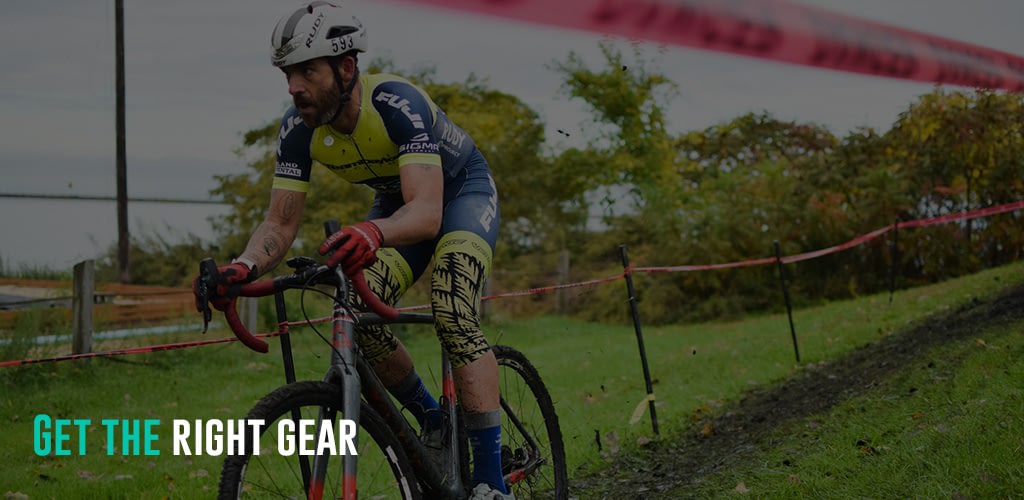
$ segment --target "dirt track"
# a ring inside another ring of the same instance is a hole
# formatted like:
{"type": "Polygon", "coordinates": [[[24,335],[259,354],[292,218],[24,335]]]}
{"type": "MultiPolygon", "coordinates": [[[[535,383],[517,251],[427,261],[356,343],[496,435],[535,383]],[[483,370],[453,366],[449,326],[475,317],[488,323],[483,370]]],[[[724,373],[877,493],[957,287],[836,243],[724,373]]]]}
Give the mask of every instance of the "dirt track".
{"type": "Polygon", "coordinates": [[[710,423],[717,432],[707,437],[695,431],[665,439],[646,448],[640,454],[617,457],[608,469],[596,475],[578,478],[571,487],[572,494],[581,499],[603,499],[668,498],[660,493],[678,488],[700,484],[705,476],[744,458],[758,449],[770,431],[783,423],[827,411],[838,404],[856,396],[917,359],[930,348],[973,336],[978,330],[1024,320],[1024,287],[1019,287],[990,300],[974,302],[944,315],[932,317],[923,323],[870,344],[845,357],[801,373],[781,385],[752,392],[731,407],[725,408],[710,423]]]}

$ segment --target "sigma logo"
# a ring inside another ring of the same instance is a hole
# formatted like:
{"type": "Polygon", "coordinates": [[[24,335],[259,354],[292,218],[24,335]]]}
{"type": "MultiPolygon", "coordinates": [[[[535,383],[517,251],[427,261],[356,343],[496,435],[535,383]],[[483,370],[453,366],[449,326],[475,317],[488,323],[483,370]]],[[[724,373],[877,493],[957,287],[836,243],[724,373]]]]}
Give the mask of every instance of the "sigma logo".
{"type": "Polygon", "coordinates": [[[425,127],[422,117],[418,114],[414,114],[409,106],[408,100],[392,93],[381,91],[375,96],[375,100],[379,102],[384,102],[392,107],[400,110],[411,122],[414,127],[418,129],[424,129],[425,127]]]}
{"type": "Polygon", "coordinates": [[[439,153],[439,148],[438,144],[429,142],[410,142],[399,147],[399,154],[410,153],[439,153]]]}
{"type": "Polygon", "coordinates": [[[298,164],[293,162],[276,162],[275,175],[279,176],[298,177],[302,176],[301,170],[298,164]]]}
{"type": "Polygon", "coordinates": [[[306,47],[310,48],[313,42],[318,31],[322,25],[325,16],[323,11],[321,11],[313,22],[312,26],[312,30],[307,38],[305,42],[306,47]]]}

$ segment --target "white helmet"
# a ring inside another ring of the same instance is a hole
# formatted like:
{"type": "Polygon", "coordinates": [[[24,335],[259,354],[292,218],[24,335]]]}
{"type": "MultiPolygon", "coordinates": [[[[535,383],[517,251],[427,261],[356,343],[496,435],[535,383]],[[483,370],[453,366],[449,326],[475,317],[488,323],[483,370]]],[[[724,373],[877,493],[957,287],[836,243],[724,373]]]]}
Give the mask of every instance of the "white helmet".
{"type": "Polygon", "coordinates": [[[367,47],[367,37],[361,21],[343,7],[324,1],[315,1],[286,15],[279,20],[272,33],[271,44],[271,60],[274,66],[282,67],[322,57],[339,55],[351,51],[365,52],[367,47]]]}

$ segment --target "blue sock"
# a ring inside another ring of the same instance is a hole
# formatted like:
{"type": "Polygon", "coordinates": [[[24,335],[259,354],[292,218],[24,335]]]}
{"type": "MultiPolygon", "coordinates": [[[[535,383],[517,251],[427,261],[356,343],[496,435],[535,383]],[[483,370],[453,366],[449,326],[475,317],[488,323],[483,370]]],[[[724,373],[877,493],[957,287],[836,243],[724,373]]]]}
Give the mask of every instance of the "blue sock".
{"type": "Polygon", "coordinates": [[[501,440],[500,411],[496,410],[488,413],[467,413],[465,421],[474,464],[473,477],[473,484],[487,483],[504,494],[508,493],[504,483],[501,466],[501,440]],[[476,425],[487,425],[480,427],[476,425]]]}
{"type": "Polygon", "coordinates": [[[404,379],[395,386],[389,389],[404,407],[410,411],[422,429],[429,430],[440,428],[442,424],[441,414],[438,402],[425,386],[414,368],[404,379]]]}

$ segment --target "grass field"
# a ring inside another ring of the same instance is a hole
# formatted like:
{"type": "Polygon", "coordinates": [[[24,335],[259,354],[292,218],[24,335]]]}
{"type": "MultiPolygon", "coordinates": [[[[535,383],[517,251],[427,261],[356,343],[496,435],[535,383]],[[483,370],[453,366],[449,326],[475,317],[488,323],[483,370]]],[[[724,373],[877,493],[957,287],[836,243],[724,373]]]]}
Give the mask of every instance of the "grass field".
{"type": "MultiPolygon", "coordinates": [[[[700,489],[701,496],[714,497],[742,491],[763,498],[1016,498],[1024,491],[1024,392],[1021,387],[1024,380],[1024,334],[1019,323],[978,332],[983,336],[969,338],[933,349],[897,373],[878,381],[871,389],[824,412],[784,422],[770,432],[755,453],[709,475],[700,489]]],[[[680,488],[666,493],[664,498],[681,498],[694,489],[680,488]]]]}
{"type": "MultiPolygon", "coordinates": [[[[634,327],[601,325],[550,317],[490,324],[487,331],[493,341],[516,346],[533,360],[555,399],[567,444],[571,475],[592,478],[607,464],[687,432],[755,388],[768,387],[916,323],[1024,282],[1024,265],[1017,264],[934,286],[897,292],[891,305],[887,294],[795,311],[794,317],[801,359],[797,364],[785,315],[767,315],[734,322],[644,328],[644,336],[656,398],[661,436],[652,433],[634,327]]],[[[215,495],[221,457],[172,455],[169,436],[172,419],[240,419],[260,396],[283,382],[279,350],[260,356],[235,343],[142,355],[10,368],[0,371],[0,463],[5,464],[0,491],[36,498],[207,498],[215,495]],[[120,436],[114,435],[113,454],[108,455],[104,420],[159,420],[154,448],[160,455],[124,455],[120,436]],[[91,424],[68,429],[67,456],[36,455],[32,424],[39,414],[61,419],[88,419],[91,424]],[[80,429],[84,436],[85,455],[80,454],[80,429]]],[[[868,392],[824,414],[777,429],[777,445],[706,479],[698,490],[664,491],[664,498],[752,493],[758,497],[828,497],[837,483],[847,485],[837,496],[953,496],[957,490],[977,499],[1023,481],[1019,473],[998,464],[1021,463],[1023,417],[1020,327],[991,334],[1001,340],[976,351],[953,344],[928,356],[963,358],[947,371],[916,370],[905,375],[905,385],[916,387],[919,397],[910,402],[868,392]],[[969,457],[984,456],[993,466],[976,468],[977,489],[934,486],[925,477],[939,478],[969,457]],[[917,489],[897,489],[891,483],[917,484],[917,489]],[[798,456],[800,469],[778,464],[793,463],[798,456]],[[857,473],[868,464],[871,474],[857,473]]],[[[326,346],[308,329],[295,329],[300,379],[319,379],[326,364],[326,346]]],[[[431,375],[438,353],[436,338],[421,326],[402,332],[424,375],[431,375]]],[[[165,342],[200,338],[198,332],[136,342],[165,342]]],[[[229,335],[216,330],[209,337],[229,335]]]]}

